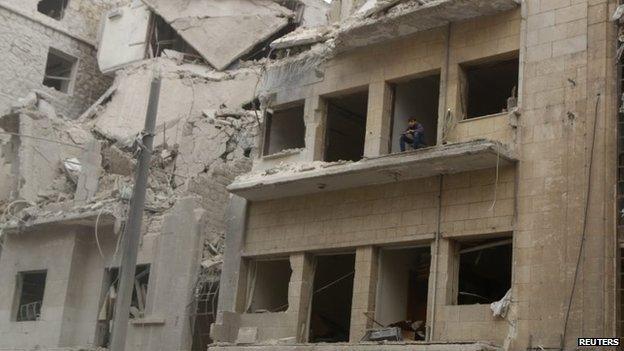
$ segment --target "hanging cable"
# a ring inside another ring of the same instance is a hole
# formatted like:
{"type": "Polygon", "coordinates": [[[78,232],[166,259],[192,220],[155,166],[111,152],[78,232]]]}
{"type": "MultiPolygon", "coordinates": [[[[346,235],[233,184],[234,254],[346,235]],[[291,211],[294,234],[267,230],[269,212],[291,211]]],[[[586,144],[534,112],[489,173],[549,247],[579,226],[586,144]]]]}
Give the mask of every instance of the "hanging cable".
{"type": "Polygon", "coordinates": [[[565,315],[562,339],[562,350],[565,345],[565,339],[567,332],[570,312],[578,278],[578,274],[583,252],[586,235],[587,220],[589,207],[589,197],[591,193],[592,175],[594,150],[596,137],[599,104],[601,95],[597,93],[594,115],[594,121],[592,139],[590,149],[590,154],[588,164],[588,179],[586,191],[581,237],[576,263],[574,275],[572,283],[570,295],[565,315]]]}
{"type": "Polygon", "coordinates": [[[32,139],[45,141],[58,144],[72,147],[84,150],[86,150],[85,148],[74,144],[66,143],[50,139],[39,137],[24,134],[9,132],[4,131],[0,131],[0,134],[9,135],[27,138],[31,138],[32,139]]]}

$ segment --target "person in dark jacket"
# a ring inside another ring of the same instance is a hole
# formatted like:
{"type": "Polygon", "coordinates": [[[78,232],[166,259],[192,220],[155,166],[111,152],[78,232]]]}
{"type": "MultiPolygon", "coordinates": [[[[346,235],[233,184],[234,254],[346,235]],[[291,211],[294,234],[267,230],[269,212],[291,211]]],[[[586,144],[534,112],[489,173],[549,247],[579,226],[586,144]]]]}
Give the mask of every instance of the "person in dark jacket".
{"type": "Polygon", "coordinates": [[[406,144],[412,145],[413,149],[418,149],[426,146],[424,142],[424,127],[414,118],[410,118],[408,121],[408,126],[405,131],[401,134],[400,141],[400,148],[401,152],[406,151],[406,144]]]}

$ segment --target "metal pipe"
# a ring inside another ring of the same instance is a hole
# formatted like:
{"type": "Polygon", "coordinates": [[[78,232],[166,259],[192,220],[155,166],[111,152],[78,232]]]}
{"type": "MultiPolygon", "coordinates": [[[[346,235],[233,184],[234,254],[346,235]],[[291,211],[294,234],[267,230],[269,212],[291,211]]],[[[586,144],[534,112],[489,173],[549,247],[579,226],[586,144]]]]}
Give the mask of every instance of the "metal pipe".
{"type": "Polygon", "coordinates": [[[140,144],[140,151],[135,178],[135,182],[124,239],[123,253],[120,270],[120,283],[115,311],[110,350],[115,351],[123,351],[125,347],[130,308],[135,278],[135,274],[139,243],[141,238],[141,230],[148,176],[154,137],[161,83],[160,74],[156,73],[152,79],[144,130],[140,144]]]}

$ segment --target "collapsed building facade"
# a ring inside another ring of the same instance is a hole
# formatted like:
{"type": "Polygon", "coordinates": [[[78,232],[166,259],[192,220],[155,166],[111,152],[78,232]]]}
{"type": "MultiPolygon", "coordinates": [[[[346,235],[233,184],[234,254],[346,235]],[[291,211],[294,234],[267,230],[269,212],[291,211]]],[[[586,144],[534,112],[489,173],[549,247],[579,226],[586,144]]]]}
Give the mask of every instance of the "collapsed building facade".
{"type": "Polygon", "coordinates": [[[1,88],[2,186],[3,215],[0,242],[0,304],[0,348],[107,347],[111,333],[126,213],[132,191],[132,179],[152,76],[162,76],[153,159],[127,339],[127,349],[186,350],[409,350],[572,349],[577,338],[621,335],[620,259],[617,136],[619,101],[617,53],[617,1],[414,0],[266,1],[32,1],[0,5],[0,11],[12,28],[6,32],[7,62],[27,65],[24,70],[3,71],[11,85],[1,88]],[[425,148],[400,152],[399,137],[413,116],[425,127],[425,148]]]}
{"type": "Polygon", "coordinates": [[[236,176],[250,171],[262,115],[255,97],[269,41],[298,27],[326,24],[329,7],[321,1],[298,2],[238,1],[236,11],[220,2],[190,4],[185,13],[163,1],[64,1],[44,0],[2,5],[8,56],[2,58],[10,85],[3,86],[1,128],[3,177],[1,202],[0,249],[0,349],[107,348],[110,343],[119,278],[124,231],[151,82],[155,75],[161,79],[154,151],[151,164],[126,345],[128,349],[204,350],[211,341],[208,330],[215,319],[225,228],[225,211],[229,196],[226,188],[236,176]],[[206,14],[206,27],[223,29],[233,45],[215,49],[198,32],[183,24],[198,13],[206,14]],[[234,24],[254,13],[246,31],[235,30],[234,24]],[[33,54],[24,58],[21,51],[33,54]]]}

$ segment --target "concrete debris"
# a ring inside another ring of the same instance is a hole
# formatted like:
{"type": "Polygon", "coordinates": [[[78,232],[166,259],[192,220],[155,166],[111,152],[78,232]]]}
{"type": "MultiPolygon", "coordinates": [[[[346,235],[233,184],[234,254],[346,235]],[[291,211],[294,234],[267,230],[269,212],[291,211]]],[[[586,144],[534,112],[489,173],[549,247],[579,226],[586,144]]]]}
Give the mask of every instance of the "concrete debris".
{"type": "MultiPolygon", "coordinates": [[[[237,181],[250,181],[277,174],[285,176],[292,175],[298,173],[306,172],[328,168],[335,166],[343,165],[353,163],[352,161],[322,162],[324,161],[312,161],[314,162],[292,164],[294,163],[286,163],[282,162],[276,166],[265,170],[254,172],[250,172],[237,177],[237,181]]],[[[280,153],[292,153],[293,150],[285,150],[280,153]]],[[[299,151],[299,148],[294,150],[299,151]]]]}
{"type": "Polygon", "coordinates": [[[402,1],[403,0],[367,0],[354,14],[355,17],[365,18],[383,11],[393,6],[402,1]]]}
{"type": "Polygon", "coordinates": [[[77,183],[81,172],[82,172],[82,167],[79,160],[76,158],[68,158],[70,159],[65,159],[63,162],[64,169],[69,178],[72,182],[77,183]]]}
{"type": "Polygon", "coordinates": [[[223,259],[222,255],[219,254],[219,255],[205,259],[201,262],[201,266],[207,269],[213,268],[214,267],[223,263],[223,259]]]}
{"type": "Polygon", "coordinates": [[[100,33],[100,37],[97,55],[97,60],[100,70],[104,73],[111,72],[133,62],[144,60],[147,49],[147,42],[150,19],[150,10],[140,1],[133,1],[131,4],[111,10],[103,18],[100,33]]]}
{"type": "Polygon", "coordinates": [[[294,16],[293,12],[272,1],[266,0],[247,1],[241,0],[230,0],[226,2],[215,1],[211,2],[200,1],[190,2],[174,2],[167,0],[145,0],[149,7],[168,22],[174,30],[209,63],[218,70],[224,70],[238,58],[249,52],[257,45],[265,41],[289,23],[289,19],[294,16]]]}
{"type": "Polygon", "coordinates": [[[611,19],[614,22],[620,20],[624,14],[624,4],[622,4],[617,7],[614,12],[611,19]]]}
{"type": "Polygon", "coordinates": [[[494,302],[490,304],[490,308],[492,311],[492,315],[495,317],[505,318],[509,309],[509,307],[511,303],[511,290],[509,290],[504,296],[501,300],[494,302]]]}
{"type": "Polygon", "coordinates": [[[116,77],[117,91],[115,95],[95,118],[86,122],[89,128],[116,144],[122,149],[130,149],[136,136],[143,128],[142,118],[126,118],[126,116],[145,116],[147,108],[147,98],[149,91],[149,82],[152,70],[157,67],[161,70],[163,78],[163,90],[168,93],[161,94],[157,119],[157,135],[154,146],[181,144],[188,126],[187,121],[201,116],[201,111],[207,109],[218,109],[223,105],[227,107],[238,107],[245,101],[253,100],[255,87],[259,79],[257,69],[248,68],[227,72],[216,72],[204,66],[189,64],[178,65],[174,60],[161,57],[130,66],[118,72],[116,77]],[[179,106],[188,106],[182,110],[179,106]]]}
{"type": "Polygon", "coordinates": [[[328,39],[328,35],[332,32],[330,27],[300,28],[271,42],[270,46],[274,49],[282,49],[306,45],[310,45],[322,42],[328,39]]]}
{"type": "Polygon", "coordinates": [[[106,102],[110,101],[117,88],[115,84],[114,84],[98,98],[78,119],[78,121],[83,121],[87,119],[93,118],[98,112],[102,110],[106,102]]]}

